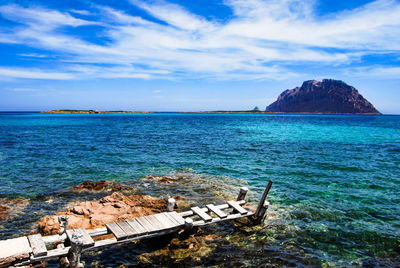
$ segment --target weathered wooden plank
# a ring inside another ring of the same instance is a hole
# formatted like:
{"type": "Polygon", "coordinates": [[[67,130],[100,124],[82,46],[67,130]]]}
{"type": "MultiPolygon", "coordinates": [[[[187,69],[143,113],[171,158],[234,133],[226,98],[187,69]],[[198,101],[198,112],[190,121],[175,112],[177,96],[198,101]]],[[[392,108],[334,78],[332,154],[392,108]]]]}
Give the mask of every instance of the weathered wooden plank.
{"type": "Polygon", "coordinates": [[[135,221],[146,230],[147,233],[151,232],[153,229],[153,227],[149,226],[148,220],[147,222],[144,218],[143,220],[143,217],[139,217],[141,218],[135,218],[135,221]]]}
{"type": "Polygon", "coordinates": [[[32,264],[33,263],[39,261],[56,258],[65,256],[67,255],[70,248],[71,247],[66,247],[64,248],[57,248],[53,250],[48,250],[48,254],[46,256],[36,257],[32,256],[30,260],[32,264]]]}
{"type": "Polygon", "coordinates": [[[43,236],[42,238],[46,245],[52,244],[55,243],[63,242],[65,241],[67,237],[65,233],[64,233],[60,235],[59,234],[47,236],[43,236]]]}
{"type": "Polygon", "coordinates": [[[156,231],[159,231],[165,229],[165,228],[162,222],[159,221],[155,215],[149,215],[145,217],[146,219],[147,220],[153,225],[156,231]]]}
{"type": "Polygon", "coordinates": [[[195,221],[193,224],[193,226],[202,226],[206,225],[220,222],[225,221],[232,220],[240,218],[252,216],[254,214],[250,212],[248,213],[250,214],[243,215],[239,213],[233,214],[229,214],[226,218],[220,219],[222,218],[212,218],[214,219],[210,222],[205,222],[202,220],[195,221]]]}
{"type": "Polygon", "coordinates": [[[227,201],[227,204],[235,210],[239,212],[242,215],[244,215],[248,213],[248,211],[240,206],[237,202],[233,201],[227,201]]]}
{"type": "MultiPolygon", "coordinates": [[[[260,211],[261,211],[263,207],[267,196],[272,186],[273,181],[271,180],[269,180],[268,184],[265,189],[263,194],[260,200],[255,213],[254,216],[254,217],[257,221],[260,220],[260,211]]],[[[264,212],[265,214],[265,211],[264,212]]]]}
{"type": "Polygon", "coordinates": [[[215,214],[220,218],[226,218],[228,215],[224,212],[218,208],[214,205],[213,204],[209,204],[205,206],[209,209],[209,210],[215,214]]]}
{"type": "Polygon", "coordinates": [[[136,219],[132,219],[127,221],[130,226],[131,224],[131,228],[132,226],[136,231],[137,229],[137,235],[141,235],[146,234],[149,232],[147,228],[143,227],[136,219]]]}
{"type": "Polygon", "coordinates": [[[30,235],[28,236],[28,240],[32,249],[33,255],[38,257],[39,256],[43,256],[47,255],[47,249],[45,243],[42,238],[41,234],[33,234],[35,235],[30,235]]]}
{"type": "Polygon", "coordinates": [[[175,212],[176,213],[170,212],[166,212],[164,213],[163,213],[166,217],[172,221],[177,227],[180,226],[184,225],[184,220],[183,218],[179,216],[179,218],[173,215],[179,215],[175,212]]]}
{"type": "Polygon", "coordinates": [[[192,207],[191,210],[196,214],[203,220],[206,222],[212,221],[212,217],[207,214],[202,210],[198,207],[192,207]]]}
{"type": "MultiPolygon", "coordinates": [[[[191,211],[187,211],[178,213],[179,216],[184,217],[190,216],[194,215],[194,212],[190,210],[191,211]]],[[[222,210],[222,209],[226,209],[229,208],[229,205],[225,203],[226,204],[216,205],[217,209],[218,208],[222,210]]],[[[246,203],[246,201],[242,200],[236,202],[240,205],[242,205],[246,203]]],[[[206,208],[201,208],[202,211],[206,212],[209,210],[206,208]]]]}
{"type": "Polygon", "coordinates": [[[180,225],[178,224],[179,223],[167,214],[171,212],[163,212],[165,213],[161,213],[160,215],[164,215],[164,217],[170,221],[174,226],[175,224],[175,228],[177,225],[180,225]]]}
{"type": "Polygon", "coordinates": [[[102,227],[102,228],[93,229],[87,230],[87,231],[91,237],[95,237],[105,235],[107,234],[107,229],[106,227],[102,227]]]}
{"type": "Polygon", "coordinates": [[[174,223],[177,227],[185,225],[184,224],[184,218],[178,215],[178,213],[174,211],[175,212],[168,212],[163,214],[174,223]]]}
{"type": "Polygon", "coordinates": [[[131,237],[136,235],[137,233],[137,231],[133,228],[131,228],[133,227],[126,222],[128,221],[119,221],[121,222],[117,222],[117,225],[126,233],[126,237],[131,237]]]}
{"type": "Polygon", "coordinates": [[[180,225],[184,225],[185,224],[185,220],[181,215],[176,212],[172,212],[168,214],[170,216],[174,218],[180,225]]]}
{"type": "Polygon", "coordinates": [[[119,240],[126,238],[128,236],[125,232],[117,223],[113,222],[113,223],[106,224],[107,229],[119,240]]]}
{"type": "Polygon", "coordinates": [[[169,219],[165,214],[161,213],[159,214],[155,214],[154,216],[164,225],[165,229],[169,229],[177,227],[176,226],[176,224],[169,219]]]}
{"type": "Polygon", "coordinates": [[[141,218],[136,218],[136,219],[142,226],[146,228],[149,233],[151,233],[157,231],[156,227],[152,225],[152,223],[147,220],[146,217],[139,217],[141,218]]]}
{"type": "Polygon", "coordinates": [[[94,241],[86,230],[82,228],[77,228],[79,229],[71,229],[66,231],[67,236],[70,241],[73,235],[81,236],[83,241],[83,246],[84,248],[93,246],[94,245],[94,241]]]}
{"type": "Polygon", "coordinates": [[[14,260],[13,258],[23,259],[25,258],[29,258],[29,255],[32,251],[28,240],[26,236],[22,237],[0,241],[0,264],[6,265],[7,263],[7,259],[10,259],[10,257],[14,260]]]}

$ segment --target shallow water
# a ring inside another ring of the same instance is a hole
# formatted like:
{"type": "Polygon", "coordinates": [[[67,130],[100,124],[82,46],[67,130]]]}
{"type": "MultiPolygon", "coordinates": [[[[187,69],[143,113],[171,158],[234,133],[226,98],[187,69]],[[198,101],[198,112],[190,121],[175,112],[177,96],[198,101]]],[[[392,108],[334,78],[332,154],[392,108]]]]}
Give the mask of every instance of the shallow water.
{"type": "MultiPolygon", "coordinates": [[[[226,225],[222,227],[211,227],[210,233],[222,233],[224,238],[217,242],[212,254],[202,259],[208,265],[243,265],[270,264],[274,266],[285,265],[371,265],[387,261],[392,264],[400,259],[400,116],[297,115],[235,114],[69,114],[0,113],[0,197],[23,197],[31,199],[31,204],[10,221],[1,223],[0,239],[9,238],[34,229],[37,218],[63,209],[68,202],[79,199],[94,199],[96,195],[77,195],[65,189],[87,180],[115,180],[134,185],[142,192],[156,195],[181,194],[195,202],[200,203],[218,199],[217,195],[207,196],[212,188],[224,195],[235,195],[239,186],[248,183],[251,193],[250,198],[255,202],[270,178],[275,182],[269,196],[271,206],[265,228],[245,231],[226,225]],[[146,187],[139,179],[149,174],[162,175],[183,171],[191,173],[193,185],[184,193],[180,187],[146,187]],[[233,255],[226,259],[227,252],[233,255]]],[[[135,245],[128,246],[124,257],[118,258],[125,264],[136,265],[135,245]]],[[[95,262],[97,257],[92,256],[86,261],[95,262]]],[[[191,265],[200,265],[191,259],[191,265]]],[[[104,261],[103,265],[113,264],[104,261]]]]}

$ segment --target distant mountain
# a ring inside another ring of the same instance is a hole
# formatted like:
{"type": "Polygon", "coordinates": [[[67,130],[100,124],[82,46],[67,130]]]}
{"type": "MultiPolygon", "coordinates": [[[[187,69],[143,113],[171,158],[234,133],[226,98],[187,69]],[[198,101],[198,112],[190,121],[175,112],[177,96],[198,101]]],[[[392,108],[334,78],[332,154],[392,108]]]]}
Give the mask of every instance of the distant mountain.
{"type": "Polygon", "coordinates": [[[380,112],[353,87],[348,85],[341,80],[325,79],[322,82],[313,80],[303,82],[302,86],[282,92],[276,101],[270,105],[266,107],[266,111],[271,112],[318,113],[334,113],[357,114],[380,114],[380,112]]]}

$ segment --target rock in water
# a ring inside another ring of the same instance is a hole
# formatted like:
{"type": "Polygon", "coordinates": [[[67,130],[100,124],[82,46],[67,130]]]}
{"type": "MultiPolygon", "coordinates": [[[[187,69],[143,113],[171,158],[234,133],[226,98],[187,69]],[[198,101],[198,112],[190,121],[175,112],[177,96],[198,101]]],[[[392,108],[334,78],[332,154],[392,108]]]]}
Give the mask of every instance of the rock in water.
{"type": "Polygon", "coordinates": [[[314,113],[334,113],[357,114],[380,114],[380,112],[353,87],[348,85],[341,80],[325,79],[322,82],[313,80],[303,82],[302,86],[282,92],[276,101],[267,107],[265,111],[274,112],[314,113]]]}

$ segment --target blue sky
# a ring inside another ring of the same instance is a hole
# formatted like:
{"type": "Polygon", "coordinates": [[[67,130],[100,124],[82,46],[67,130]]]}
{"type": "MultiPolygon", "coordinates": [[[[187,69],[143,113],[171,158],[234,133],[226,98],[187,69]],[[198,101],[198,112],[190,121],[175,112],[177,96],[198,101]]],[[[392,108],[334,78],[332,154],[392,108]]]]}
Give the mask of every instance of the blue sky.
{"type": "Polygon", "coordinates": [[[329,78],[342,80],[355,87],[383,113],[400,113],[400,2],[395,0],[350,0],[346,1],[322,0],[242,0],[152,1],[130,0],[106,1],[72,0],[68,1],[44,0],[0,1],[0,110],[43,110],[63,108],[111,110],[116,109],[150,111],[235,110],[252,109],[255,105],[263,109],[277,98],[281,91],[298,86],[305,80],[329,78]]]}

